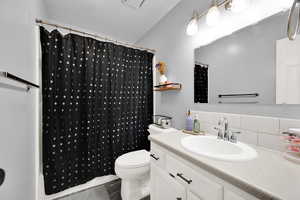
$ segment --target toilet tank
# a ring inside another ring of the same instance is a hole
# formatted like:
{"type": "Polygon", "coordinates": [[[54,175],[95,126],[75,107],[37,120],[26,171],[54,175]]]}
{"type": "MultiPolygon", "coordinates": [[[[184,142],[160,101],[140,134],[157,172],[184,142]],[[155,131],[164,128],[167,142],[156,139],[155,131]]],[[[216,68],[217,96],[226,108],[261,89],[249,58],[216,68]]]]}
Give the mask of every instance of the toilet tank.
{"type": "Polygon", "coordinates": [[[150,135],[161,134],[168,133],[176,131],[176,129],[172,128],[168,128],[166,129],[160,128],[157,126],[153,124],[151,124],[150,126],[149,124],[148,131],[150,134],[150,135]]]}

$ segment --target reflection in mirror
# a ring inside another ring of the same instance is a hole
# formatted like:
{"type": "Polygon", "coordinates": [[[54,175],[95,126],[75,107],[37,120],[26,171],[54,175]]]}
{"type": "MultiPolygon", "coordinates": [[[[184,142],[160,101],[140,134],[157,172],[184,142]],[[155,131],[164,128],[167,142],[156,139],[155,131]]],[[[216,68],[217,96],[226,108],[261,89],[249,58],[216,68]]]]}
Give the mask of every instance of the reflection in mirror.
{"type": "Polygon", "coordinates": [[[292,42],[286,38],[286,32],[288,13],[284,12],[273,16],[212,43],[195,49],[194,90],[194,103],[229,104],[300,104],[300,38],[292,42]]]}
{"type": "Polygon", "coordinates": [[[0,168],[0,186],[4,183],[5,177],[5,171],[4,170],[0,168]]]}
{"type": "Polygon", "coordinates": [[[194,73],[194,102],[197,103],[208,103],[208,65],[199,62],[195,62],[194,73]]]}

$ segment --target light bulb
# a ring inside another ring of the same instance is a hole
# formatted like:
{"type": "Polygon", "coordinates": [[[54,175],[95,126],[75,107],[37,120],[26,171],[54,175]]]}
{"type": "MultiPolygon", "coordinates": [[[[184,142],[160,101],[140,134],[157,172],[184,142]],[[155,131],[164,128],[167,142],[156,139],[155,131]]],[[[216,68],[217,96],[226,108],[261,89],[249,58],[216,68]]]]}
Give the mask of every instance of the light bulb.
{"type": "Polygon", "coordinates": [[[212,6],[208,11],[207,15],[206,16],[206,21],[207,25],[212,26],[214,26],[219,22],[220,18],[220,12],[218,7],[216,6],[212,6]]]}
{"type": "Polygon", "coordinates": [[[199,27],[198,26],[198,22],[197,17],[193,17],[190,21],[187,26],[186,33],[187,35],[191,36],[195,35],[198,31],[199,27]]]}
{"type": "Polygon", "coordinates": [[[232,0],[231,5],[231,10],[234,12],[238,13],[243,11],[249,7],[250,5],[250,0],[232,0]]]}

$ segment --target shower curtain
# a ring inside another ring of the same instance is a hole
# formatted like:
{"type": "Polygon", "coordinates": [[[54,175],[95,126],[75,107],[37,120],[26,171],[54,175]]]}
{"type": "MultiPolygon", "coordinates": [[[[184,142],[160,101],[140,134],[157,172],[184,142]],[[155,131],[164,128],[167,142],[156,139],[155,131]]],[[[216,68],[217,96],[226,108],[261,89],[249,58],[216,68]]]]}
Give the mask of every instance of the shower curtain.
{"type": "Polygon", "coordinates": [[[94,39],[73,34],[63,35],[57,30],[49,32],[41,26],[40,33],[42,52],[42,84],[43,110],[42,119],[43,127],[42,131],[43,143],[43,170],[45,186],[45,191],[47,195],[59,192],[68,188],[82,184],[96,177],[114,174],[114,161],[120,155],[130,151],[149,148],[147,126],[152,123],[153,107],[153,89],[152,66],[153,54],[148,52],[117,45],[112,43],[98,41],[94,39]]]}

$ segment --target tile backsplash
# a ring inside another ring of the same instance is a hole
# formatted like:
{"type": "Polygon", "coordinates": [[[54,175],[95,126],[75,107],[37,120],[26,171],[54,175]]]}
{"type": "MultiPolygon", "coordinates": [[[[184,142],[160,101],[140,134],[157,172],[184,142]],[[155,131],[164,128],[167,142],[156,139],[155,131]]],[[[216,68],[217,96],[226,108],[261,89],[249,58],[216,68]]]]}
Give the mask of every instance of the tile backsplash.
{"type": "Polygon", "coordinates": [[[226,117],[229,123],[229,129],[236,131],[241,131],[241,134],[237,135],[239,141],[246,143],[255,145],[279,151],[284,151],[284,144],[281,138],[281,132],[288,130],[288,128],[300,128],[300,120],[294,119],[279,118],[267,117],[251,115],[235,114],[225,113],[207,112],[201,111],[191,111],[192,115],[194,119],[195,114],[198,114],[201,124],[201,128],[202,130],[216,135],[217,133],[214,127],[216,127],[220,118],[222,117],[226,117]]]}

